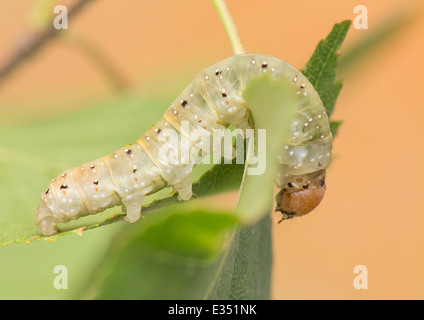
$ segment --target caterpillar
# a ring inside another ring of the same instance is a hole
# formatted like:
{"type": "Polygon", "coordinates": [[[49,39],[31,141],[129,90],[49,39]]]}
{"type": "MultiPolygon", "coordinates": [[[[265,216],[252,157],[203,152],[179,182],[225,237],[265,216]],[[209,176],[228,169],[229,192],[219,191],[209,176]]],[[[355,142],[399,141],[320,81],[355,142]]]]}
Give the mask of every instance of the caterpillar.
{"type": "MultiPolygon", "coordinates": [[[[41,195],[41,200],[35,215],[35,221],[44,236],[59,233],[58,224],[103,211],[108,208],[121,205],[127,221],[134,222],[141,216],[141,207],[144,197],[171,185],[177,193],[179,200],[189,200],[192,195],[192,187],[191,174],[194,167],[206,154],[200,152],[199,156],[184,162],[169,162],[159,160],[159,154],[165,152],[169,157],[177,153],[180,147],[175,141],[166,138],[165,132],[171,133],[178,137],[186,136],[182,123],[187,123],[190,130],[196,130],[207,136],[217,129],[225,129],[231,125],[237,128],[252,128],[249,109],[242,97],[243,92],[249,80],[266,72],[272,79],[283,79],[295,94],[297,106],[295,116],[290,127],[290,143],[281,147],[281,152],[278,158],[279,168],[276,184],[280,191],[277,195],[277,211],[282,213],[281,221],[306,214],[315,208],[323,198],[325,191],[325,174],[331,160],[332,137],[326,112],[318,93],[303,74],[290,64],[274,57],[257,54],[241,54],[226,59],[207,68],[197,75],[192,82],[174,101],[165,113],[164,117],[149,129],[134,143],[124,147],[104,157],[64,172],[52,180],[49,186],[41,195]]],[[[199,153],[191,136],[187,137],[190,154],[199,153]]]]}

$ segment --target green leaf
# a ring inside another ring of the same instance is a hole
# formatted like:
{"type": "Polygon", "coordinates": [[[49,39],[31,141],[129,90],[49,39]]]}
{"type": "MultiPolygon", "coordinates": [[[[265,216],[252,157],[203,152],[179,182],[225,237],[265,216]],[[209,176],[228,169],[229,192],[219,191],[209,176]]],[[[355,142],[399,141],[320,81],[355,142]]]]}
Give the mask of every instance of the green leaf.
{"type": "Polygon", "coordinates": [[[332,114],[336,100],[341,89],[342,83],[341,81],[336,81],[336,69],[338,57],[337,52],[341,46],[352,22],[347,20],[334,25],[329,35],[325,39],[319,42],[313,54],[305,66],[303,73],[308,79],[317,91],[327,111],[328,117],[332,114]]]}
{"type": "Polygon", "coordinates": [[[330,129],[333,136],[333,139],[337,134],[338,130],[340,126],[343,122],[343,121],[339,120],[341,121],[330,121],[330,129]]]}
{"type": "Polygon", "coordinates": [[[142,224],[128,225],[116,236],[110,249],[95,268],[95,272],[81,294],[82,298],[113,299],[270,299],[270,280],[272,263],[271,240],[271,220],[268,215],[253,226],[240,226],[235,215],[228,212],[212,212],[199,206],[199,200],[188,203],[172,206],[156,211],[154,215],[148,215],[142,224]]]}
{"type": "Polygon", "coordinates": [[[251,112],[255,126],[255,135],[254,140],[250,139],[244,175],[237,208],[241,219],[246,222],[251,223],[256,221],[270,212],[273,201],[273,187],[275,179],[277,175],[279,165],[276,159],[281,152],[283,146],[288,143],[290,136],[290,125],[295,113],[296,103],[293,95],[284,81],[276,81],[267,76],[263,76],[252,80],[248,83],[243,96],[251,112]],[[265,132],[266,141],[258,140],[258,131],[265,132]],[[255,165],[252,161],[255,156],[257,159],[255,165]]]}
{"type": "Polygon", "coordinates": [[[270,216],[266,215],[253,225],[249,226],[239,226],[234,233],[233,240],[229,251],[222,262],[222,266],[216,282],[210,289],[205,298],[209,299],[256,300],[270,299],[271,285],[272,257],[271,220],[270,216]]]}
{"type": "Polygon", "coordinates": [[[153,215],[149,215],[142,223],[129,225],[118,235],[110,249],[96,268],[91,281],[84,290],[84,297],[102,299],[202,299],[214,284],[222,259],[222,253],[230,244],[229,240],[238,220],[232,213],[224,212],[213,212],[196,205],[199,201],[192,202],[169,207],[158,211],[153,215]]]}

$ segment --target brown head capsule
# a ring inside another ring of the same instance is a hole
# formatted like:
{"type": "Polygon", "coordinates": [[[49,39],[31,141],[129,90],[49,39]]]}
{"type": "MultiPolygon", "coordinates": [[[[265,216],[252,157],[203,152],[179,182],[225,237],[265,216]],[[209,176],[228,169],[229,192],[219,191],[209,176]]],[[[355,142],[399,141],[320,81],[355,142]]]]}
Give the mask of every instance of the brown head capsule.
{"type": "Polygon", "coordinates": [[[296,217],[302,216],[310,212],[317,207],[323,198],[326,190],[325,180],[322,180],[319,185],[309,187],[301,189],[282,189],[277,195],[277,204],[276,211],[279,211],[283,214],[282,219],[277,223],[281,223],[282,221],[296,217]]]}

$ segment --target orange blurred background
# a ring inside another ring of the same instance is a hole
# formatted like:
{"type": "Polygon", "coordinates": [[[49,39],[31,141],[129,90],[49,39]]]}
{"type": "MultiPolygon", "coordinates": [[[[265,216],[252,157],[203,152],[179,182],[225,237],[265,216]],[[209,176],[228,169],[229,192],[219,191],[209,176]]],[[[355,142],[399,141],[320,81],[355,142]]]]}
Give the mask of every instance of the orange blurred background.
{"type": "MultiPolygon", "coordinates": [[[[352,0],[296,1],[264,0],[260,1],[228,0],[228,4],[236,22],[247,51],[271,55],[282,59],[301,69],[312,53],[318,41],[327,35],[334,23],[355,18],[354,7],[363,3],[368,7],[369,30],[355,30],[352,25],[341,52],[345,52],[366,36],[388,17],[408,7],[415,15],[411,23],[370,53],[356,66],[343,74],[344,82],[333,119],[344,120],[333,146],[334,160],[328,172],[326,197],[318,209],[307,217],[296,219],[277,225],[278,215],[274,214],[274,266],[272,299],[424,299],[424,225],[423,194],[424,168],[424,107],[420,93],[424,71],[424,15],[420,1],[390,0],[377,0],[361,3],[352,0]],[[368,269],[368,290],[356,290],[353,285],[355,265],[365,265],[368,269]]],[[[160,83],[166,88],[178,80],[178,73],[195,74],[209,65],[232,55],[231,47],[210,1],[188,0],[128,1],[98,0],[92,2],[82,13],[69,22],[69,30],[63,31],[81,36],[101,50],[128,83],[141,95],[149,95],[160,83]]],[[[50,43],[13,73],[0,87],[0,114],[2,119],[13,119],[18,122],[28,117],[63,113],[116,95],[109,82],[95,64],[72,43],[59,39],[50,43]]],[[[24,41],[26,32],[35,26],[30,17],[35,5],[33,0],[0,1],[0,36],[0,63],[17,43],[24,41]]],[[[232,194],[223,198],[231,202],[236,197],[232,194]]]]}

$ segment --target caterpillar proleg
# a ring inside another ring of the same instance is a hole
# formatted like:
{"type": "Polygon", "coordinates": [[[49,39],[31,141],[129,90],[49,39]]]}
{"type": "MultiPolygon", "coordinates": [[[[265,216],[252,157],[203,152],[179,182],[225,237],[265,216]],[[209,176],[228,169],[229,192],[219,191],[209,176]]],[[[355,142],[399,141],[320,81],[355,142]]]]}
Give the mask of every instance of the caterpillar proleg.
{"type": "Polygon", "coordinates": [[[251,128],[249,109],[242,97],[244,89],[249,80],[264,73],[275,79],[285,80],[295,94],[297,103],[295,117],[290,126],[291,137],[289,144],[281,146],[281,154],[278,158],[280,169],[275,183],[281,190],[277,197],[277,210],[283,214],[282,220],[306,214],[318,205],[325,193],[325,171],[331,160],[332,137],[326,112],[318,93],[302,73],[288,63],[273,57],[256,54],[241,54],[226,59],[211,66],[199,73],[188,87],[178,96],[165,113],[164,117],[148,130],[134,143],[120,149],[104,157],[66,171],[53,179],[49,186],[41,195],[41,201],[34,217],[43,235],[50,235],[58,232],[57,224],[100,212],[108,208],[120,205],[127,214],[125,219],[131,223],[140,218],[142,202],[145,196],[156,192],[171,185],[178,194],[180,200],[189,200],[192,195],[191,171],[206,154],[200,151],[192,136],[187,136],[187,147],[190,151],[190,155],[197,154],[186,161],[177,158],[173,161],[163,161],[161,154],[171,158],[182,147],[169,136],[185,137],[184,122],[191,131],[196,131],[201,136],[211,137],[213,130],[224,129],[232,125],[241,129],[251,128]]]}

